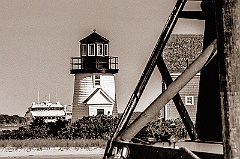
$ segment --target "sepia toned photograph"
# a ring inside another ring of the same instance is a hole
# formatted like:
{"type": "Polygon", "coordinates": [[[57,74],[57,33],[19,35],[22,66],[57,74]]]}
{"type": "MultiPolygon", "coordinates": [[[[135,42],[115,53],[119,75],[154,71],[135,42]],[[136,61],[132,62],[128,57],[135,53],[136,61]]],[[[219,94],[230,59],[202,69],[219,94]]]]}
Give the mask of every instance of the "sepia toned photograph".
{"type": "Polygon", "coordinates": [[[143,159],[233,159],[240,158],[240,94],[240,24],[240,0],[150,0],[146,1],[138,0],[6,0],[0,0],[0,63],[0,89],[0,159],[143,159]]]}

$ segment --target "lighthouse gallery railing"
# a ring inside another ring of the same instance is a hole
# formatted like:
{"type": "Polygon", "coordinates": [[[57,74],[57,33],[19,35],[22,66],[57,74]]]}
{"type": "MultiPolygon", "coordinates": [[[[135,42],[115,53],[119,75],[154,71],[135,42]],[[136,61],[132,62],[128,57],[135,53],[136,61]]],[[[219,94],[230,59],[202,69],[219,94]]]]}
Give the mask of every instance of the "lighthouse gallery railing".
{"type": "MultiPolygon", "coordinates": [[[[118,62],[118,57],[113,57],[109,56],[107,61],[102,61],[100,57],[100,59],[96,58],[94,61],[90,61],[88,64],[95,67],[93,68],[95,69],[101,70],[104,69],[119,69],[118,62]],[[104,65],[105,67],[102,66],[104,65]]],[[[85,57],[71,57],[71,66],[70,70],[75,70],[90,69],[85,67],[84,66],[84,62],[83,58],[85,57]]]]}

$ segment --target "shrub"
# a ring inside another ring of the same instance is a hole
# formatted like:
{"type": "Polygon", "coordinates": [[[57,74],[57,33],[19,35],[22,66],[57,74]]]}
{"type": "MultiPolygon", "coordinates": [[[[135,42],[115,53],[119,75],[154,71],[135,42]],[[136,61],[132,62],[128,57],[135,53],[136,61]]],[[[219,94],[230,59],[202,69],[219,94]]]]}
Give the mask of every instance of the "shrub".
{"type": "Polygon", "coordinates": [[[73,125],[69,128],[61,129],[63,130],[58,133],[61,133],[65,136],[63,137],[75,138],[94,139],[106,139],[110,136],[111,136],[113,132],[114,132],[118,122],[118,118],[117,117],[113,118],[112,116],[101,115],[97,115],[99,116],[92,116],[84,117],[81,119],[72,124],[73,125]],[[66,131],[68,131],[72,132],[67,134],[66,131]]]}
{"type": "Polygon", "coordinates": [[[166,120],[167,121],[158,120],[150,122],[136,135],[137,138],[146,137],[154,137],[158,140],[160,140],[164,141],[171,137],[171,136],[175,138],[175,140],[176,140],[186,139],[188,136],[188,134],[183,123],[181,119],[177,118],[178,119],[166,120]]]}
{"type": "MultiPolygon", "coordinates": [[[[76,139],[103,139],[105,140],[110,138],[114,132],[116,127],[118,123],[118,118],[110,116],[102,115],[92,116],[84,117],[72,124],[69,124],[68,122],[60,120],[54,123],[46,123],[39,119],[34,120],[30,126],[25,128],[21,127],[17,130],[11,130],[13,131],[8,130],[0,131],[0,140],[19,139],[23,140],[26,139],[69,139],[67,140],[76,139]]],[[[175,140],[184,139],[187,137],[187,132],[180,118],[173,120],[165,120],[167,121],[158,120],[150,122],[135,136],[138,137],[154,137],[158,140],[163,140],[168,137],[172,136],[177,139],[175,140]]]]}

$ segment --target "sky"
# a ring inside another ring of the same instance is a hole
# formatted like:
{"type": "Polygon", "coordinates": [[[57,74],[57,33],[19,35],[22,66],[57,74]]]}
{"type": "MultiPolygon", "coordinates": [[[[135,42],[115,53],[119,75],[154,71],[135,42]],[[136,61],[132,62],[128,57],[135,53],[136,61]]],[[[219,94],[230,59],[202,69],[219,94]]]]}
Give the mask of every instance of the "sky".
{"type": "MultiPolygon", "coordinates": [[[[127,104],[133,92],[163,28],[177,0],[149,0],[147,1],[139,0],[36,0],[0,0],[0,66],[0,114],[16,115],[23,116],[32,102],[37,102],[38,98],[38,86],[40,94],[40,101],[44,101],[50,97],[51,102],[59,101],[63,104],[71,104],[73,96],[74,75],[70,75],[70,57],[79,57],[79,41],[90,34],[96,29],[96,32],[109,40],[109,51],[110,56],[118,56],[119,60],[119,73],[115,75],[117,103],[119,112],[122,112],[127,104]]],[[[137,106],[136,111],[143,111],[161,92],[161,75],[156,68],[137,106]]],[[[203,34],[204,21],[188,20],[179,20],[172,34],[203,34]]],[[[199,2],[188,2],[185,8],[187,10],[199,10],[200,6],[199,2]]]]}

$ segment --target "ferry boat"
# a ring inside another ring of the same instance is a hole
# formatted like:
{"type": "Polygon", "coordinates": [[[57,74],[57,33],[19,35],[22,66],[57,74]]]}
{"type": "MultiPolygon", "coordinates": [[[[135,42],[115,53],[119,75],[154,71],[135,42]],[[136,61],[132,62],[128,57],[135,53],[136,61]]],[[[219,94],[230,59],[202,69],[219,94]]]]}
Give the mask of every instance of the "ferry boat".
{"type": "Polygon", "coordinates": [[[41,119],[45,121],[46,122],[55,122],[58,120],[66,120],[70,121],[72,116],[72,114],[71,105],[62,105],[60,102],[52,103],[50,101],[46,100],[46,101],[39,103],[33,102],[31,106],[32,107],[29,107],[25,115],[25,117],[27,121],[27,123],[29,123],[35,119],[41,119]]]}

